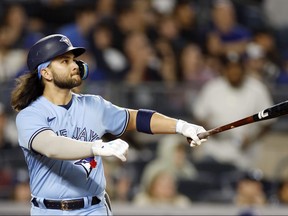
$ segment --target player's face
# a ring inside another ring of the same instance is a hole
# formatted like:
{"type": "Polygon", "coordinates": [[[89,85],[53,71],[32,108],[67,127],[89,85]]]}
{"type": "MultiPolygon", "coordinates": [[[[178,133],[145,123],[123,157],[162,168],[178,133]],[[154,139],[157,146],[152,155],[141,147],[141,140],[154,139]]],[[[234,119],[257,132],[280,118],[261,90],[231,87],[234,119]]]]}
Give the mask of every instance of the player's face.
{"type": "Polygon", "coordinates": [[[51,64],[51,69],[53,76],[53,81],[56,86],[60,88],[69,89],[71,89],[80,85],[81,85],[82,81],[80,74],[78,65],[75,62],[73,53],[70,52],[54,59],[51,64]]]}

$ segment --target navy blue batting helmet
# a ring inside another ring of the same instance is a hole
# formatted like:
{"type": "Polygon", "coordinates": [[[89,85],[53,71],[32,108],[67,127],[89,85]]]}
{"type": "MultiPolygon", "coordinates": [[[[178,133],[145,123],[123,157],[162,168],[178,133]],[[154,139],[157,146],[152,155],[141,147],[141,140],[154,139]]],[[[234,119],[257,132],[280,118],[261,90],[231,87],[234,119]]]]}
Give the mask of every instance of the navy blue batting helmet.
{"type": "Polygon", "coordinates": [[[36,70],[39,65],[43,63],[51,60],[58,56],[62,55],[70,51],[72,51],[75,56],[75,57],[79,56],[85,52],[85,48],[81,47],[73,47],[73,46],[70,41],[65,35],[59,34],[55,34],[44,37],[33,45],[30,50],[28,54],[27,63],[27,65],[30,71],[32,71],[36,70]]]}

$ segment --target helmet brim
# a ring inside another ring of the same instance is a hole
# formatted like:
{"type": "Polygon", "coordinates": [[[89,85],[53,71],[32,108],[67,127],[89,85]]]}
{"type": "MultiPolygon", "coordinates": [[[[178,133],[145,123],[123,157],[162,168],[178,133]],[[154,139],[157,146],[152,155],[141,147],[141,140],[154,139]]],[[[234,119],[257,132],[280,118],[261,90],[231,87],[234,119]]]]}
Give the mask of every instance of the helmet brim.
{"type": "Polygon", "coordinates": [[[59,53],[55,54],[56,55],[46,61],[50,61],[57,57],[61,56],[69,52],[72,52],[75,58],[76,58],[84,53],[87,50],[83,47],[69,47],[69,48],[59,53]]]}
{"type": "Polygon", "coordinates": [[[67,52],[72,51],[72,53],[73,53],[75,57],[77,57],[83,54],[86,50],[84,47],[71,47],[71,48],[67,50],[67,52]]]}

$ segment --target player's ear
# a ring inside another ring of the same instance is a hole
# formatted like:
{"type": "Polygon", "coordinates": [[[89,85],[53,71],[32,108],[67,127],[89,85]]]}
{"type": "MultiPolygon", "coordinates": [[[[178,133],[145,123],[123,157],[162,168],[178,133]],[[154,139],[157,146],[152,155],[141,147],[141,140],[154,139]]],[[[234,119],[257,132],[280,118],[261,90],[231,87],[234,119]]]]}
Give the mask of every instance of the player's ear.
{"type": "Polygon", "coordinates": [[[53,77],[51,72],[52,71],[47,68],[43,68],[40,72],[42,77],[47,80],[50,81],[54,78],[53,77]]]}

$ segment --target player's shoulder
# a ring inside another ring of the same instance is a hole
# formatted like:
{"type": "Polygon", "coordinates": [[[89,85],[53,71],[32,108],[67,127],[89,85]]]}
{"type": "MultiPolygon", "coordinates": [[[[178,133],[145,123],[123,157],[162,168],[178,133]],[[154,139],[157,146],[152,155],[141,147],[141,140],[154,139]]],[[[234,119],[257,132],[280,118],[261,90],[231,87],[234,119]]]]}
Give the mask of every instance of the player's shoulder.
{"type": "Polygon", "coordinates": [[[226,87],[226,83],[224,79],[221,77],[217,77],[213,79],[204,84],[202,88],[202,91],[207,92],[213,92],[214,90],[218,91],[218,90],[226,87]]]}
{"type": "Polygon", "coordinates": [[[26,119],[28,117],[34,116],[38,116],[38,117],[42,115],[43,116],[45,116],[45,109],[46,111],[45,104],[45,99],[44,101],[42,97],[39,97],[38,99],[29,104],[29,106],[28,106],[20,111],[21,112],[18,112],[16,116],[16,120],[18,119],[22,119],[22,118],[26,119]]]}
{"type": "Polygon", "coordinates": [[[261,81],[256,78],[249,76],[248,76],[246,81],[247,87],[247,88],[254,89],[256,91],[265,91],[269,92],[268,87],[268,86],[261,81]]]}
{"type": "Polygon", "coordinates": [[[40,97],[36,99],[36,100],[32,102],[25,108],[21,110],[18,114],[18,115],[20,114],[32,112],[39,112],[39,110],[43,111],[44,106],[45,108],[46,101],[45,101],[43,96],[40,97]]]}
{"type": "Polygon", "coordinates": [[[104,101],[104,98],[103,97],[99,95],[89,94],[81,94],[73,93],[73,100],[75,100],[86,103],[88,102],[89,103],[100,103],[104,101]]]}
{"type": "Polygon", "coordinates": [[[99,100],[103,99],[100,95],[88,94],[89,93],[84,94],[78,93],[72,93],[74,99],[79,100],[99,100]]]}

